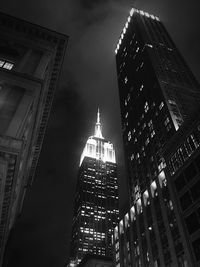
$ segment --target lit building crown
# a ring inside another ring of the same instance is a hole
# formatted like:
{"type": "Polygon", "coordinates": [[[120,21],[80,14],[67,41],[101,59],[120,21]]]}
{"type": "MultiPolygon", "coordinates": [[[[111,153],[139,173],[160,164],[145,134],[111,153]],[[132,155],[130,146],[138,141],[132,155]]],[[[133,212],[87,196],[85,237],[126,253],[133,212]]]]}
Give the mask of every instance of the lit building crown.
{"type": "Polygon", "coordinates": [[[123,39],[129,26],[129,24],[131,21],[132,17],[134,13],[137,13],[148,18],[159,21],[160,19],[158,17],[148,13],[149,12],[145,12],[141,10],[135,9],[137,8],[132,8],[129,13],[129,16],[126,22],[120,37],[116,48],[115,50],[115,54],[117,54],[123,39]]]}
{"type": "Polygon", "coordinates": [[[90,136],[87,141],[80,159],[80,165],[81,165],[84,158],[87,157],[96,158],[97,160],[101,160],[105,162],[109,162],[116,163],[115,155],[115,151],[112,143],[104,139],[103,135],[102,135],[100,119],[100,113],[98,108],[97,119],[97,121],[95,127],[95,131],[94,136],[90,136]]]}

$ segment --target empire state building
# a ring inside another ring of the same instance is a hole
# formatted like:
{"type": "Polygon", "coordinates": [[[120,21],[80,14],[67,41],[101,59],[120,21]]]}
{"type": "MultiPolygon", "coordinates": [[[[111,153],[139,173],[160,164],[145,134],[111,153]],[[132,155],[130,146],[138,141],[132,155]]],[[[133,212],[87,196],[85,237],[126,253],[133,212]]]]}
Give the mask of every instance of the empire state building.
{"type": "Polygon", "coordinates": [[[88,138],[80,159],[80,164],[76,189],[74,211],[73,218],[70,257],[70,262],[69,266],[77,266],[86,254],[101,256],[112,256],[111,242],[112,230],[116,224],[119,218],[118,199],[117,165],[116,164],[115,151],[112,143],[105,139],[102,134],[99,109],[98,112],[94,135],[88,138]]]}

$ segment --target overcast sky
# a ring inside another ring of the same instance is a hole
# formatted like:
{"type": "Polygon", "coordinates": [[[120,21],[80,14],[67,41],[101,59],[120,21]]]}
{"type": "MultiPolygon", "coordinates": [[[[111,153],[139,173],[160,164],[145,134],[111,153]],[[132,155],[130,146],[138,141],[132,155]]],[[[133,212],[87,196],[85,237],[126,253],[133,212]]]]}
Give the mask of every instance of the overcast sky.
{"type": "Polygon", "coordinates": [[[97,108],[100,107],[103,127],[103,135],[115,144],[119,168],[120,206],[123,211],[126,205],[126,187],[123,163],[123,157],[120,128],[120,116],[114,52],[119,37],[127,18],[129,10],[134,4],[138,8],[158,16],[164,24],[189,65],[196,76],[200,81],[200,27],[199,4],[197,0],[172,0],[137,0],[136,2],[127,0],[7,0],[1,3],[1,10],[7,13],[68,35],[70,39],[67,50],[59,85],[52,110],[34,183],[25,200],[23,212],[14,230],[10,244],[10,258],[9,267],[61,267],[68,257],[68,253],[75,185],[80,155],[88,136],[93,134],[97,108]]]}

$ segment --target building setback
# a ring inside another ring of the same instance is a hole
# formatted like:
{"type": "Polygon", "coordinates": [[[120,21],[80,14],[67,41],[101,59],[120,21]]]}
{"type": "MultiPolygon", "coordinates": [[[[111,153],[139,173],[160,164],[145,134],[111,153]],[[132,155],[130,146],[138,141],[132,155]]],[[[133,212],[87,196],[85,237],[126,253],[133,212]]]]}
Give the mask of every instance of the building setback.
{"type": "Polygon", "coordinates": [[[0,267],[2,264],[3,256],[6,244],[10,231],[15,223],[17,217],[21,212],[24,198],[27,188],[31,185],[34,175],[43,140],[53,98],[67,43],[67,36],[52,31],[19,19],[0,13],[0,84],[0,267]]]}
{"type": "Polygon", "coordinates": [[[75,201],[72,228],[72,233],[70,251],[70,261],[69,266],[77,266],[80,262],[86,254],[110,257],[112,256],[112,247],[111,238],[113,231],[113,229],[119,219],[118,200],[117,164],[116,166],[115,152],[113,145],[102,136],[99,111],[95,128],[95,132],[94,136],[89,137],[86,144],[81,157],[75,196],[75,201]]]}
{"type": "Polygon", "coordinates": [[[185,242],[185,236],[179,223],[179,215],[175,212],[173,192],[169,188],[165,172],[166,162],[163,156],[163,148],[181,126],[199,106],[200,96],[200,87],[194,76],[184,60],[158,17],[143,11],[132,8],[116,48],[116,58],[122,125],[126,164],[128,172],[130,199],[130,210],[120,222],[115,231],[114,239],[116,266],[194,266],[193,256],[187,249],[185,242]]]}

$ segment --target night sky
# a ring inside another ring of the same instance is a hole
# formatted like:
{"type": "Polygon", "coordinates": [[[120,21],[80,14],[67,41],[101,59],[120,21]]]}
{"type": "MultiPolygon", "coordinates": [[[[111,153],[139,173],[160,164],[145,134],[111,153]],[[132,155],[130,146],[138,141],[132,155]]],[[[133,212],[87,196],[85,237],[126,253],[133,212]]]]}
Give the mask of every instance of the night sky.
{"type": "MultiPolygon", "coordinates": [[[[59,267],[63,266],[68,257],[74,195],[80,156],[88,136],[93,134],[97,108],[100,108],[104,136],[114,143],[116,150],[119,169],[120,205],[121,210],[125,209],[127,197],[123,159],[119,104],[114,52],[118,39],[126,21],[130,9],[134,2],[129,0],[20,0],[6,0],[1,5],[1,11],[68,35],[70,38],[61,75],[50,118],[35,178],[32,186],[26,195],[23,212],[16,225],[11,238],[9,248],[10,254],[9,267],[59,267]]],[[[200,18],[199,14],[200,4],[198,0],[172,0],[139,0],[135,2],[136,7],[160,17],[178,47],[196,76],[200,81],[200,18]]]]}

